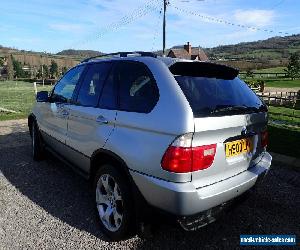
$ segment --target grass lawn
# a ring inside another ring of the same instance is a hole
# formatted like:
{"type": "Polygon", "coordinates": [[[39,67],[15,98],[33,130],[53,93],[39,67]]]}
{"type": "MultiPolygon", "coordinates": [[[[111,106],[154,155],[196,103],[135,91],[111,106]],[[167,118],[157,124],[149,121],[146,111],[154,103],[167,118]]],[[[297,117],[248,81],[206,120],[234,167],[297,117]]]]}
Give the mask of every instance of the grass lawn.
{"type": "Polygon", "coordinates": [[[268,127],[269,135],[269,140],[268,151],[269,151],[290,156],[298,158],[300,157],[300,149],[299,145],[300,139],[300,129],[298,129],[279,127],[273,125],[269,125],[268,127]]]}
{"type": "Polygon", "coordinates": [[[296,88],[300,89],[300,79],[290,80],[292,79],[286,78],[253,78],[242,76],[241,78],[244,80],[252,82],[255,81],[261,80],[265,82],[266,83],[265,87],[285,88],[296,88]]]}
{"type": "Polygon", "coordinates": [[[284,69],[286,69],[286,67],[274,67],[272,68],[268,68],[264,69],[254,70],[254,73],[285,73],[284,69]]]}
{"type": "Polygon", "coordinates": [[[280,126],[272,124],[268,125],[269,135],[269,141],[268,150],[272,152],[278,153],[295,157],[300,158],[300,148],[299,144],[300,140],[300,110],[296,110],[288,108],[282,107],[277,107],[269,106],[269,116],[270,120],[284,121],[283,122],[288,125],[280,125],[280,126]],[[287,114],[289,116],[283,116],[287,114]]]}
{"type": "Polygon", "coordinates": [[[283,121],[291,125],[298,126],[300,127],[300,110],[297,110],[289,108],[281,107],[277,107],[269,106],[269,116],[271,120],[276,120],[283,121]]]}
{"type": "Polygon", "coordinates": [[[270,87],[285,88],[300,88],[300,79],[293,80],[289,79],[261,79],[264,80],[266,83],[266,87],[270,87]]]}
{"type": "MultiPolygon", "coordinates": [[[[35,101],[35,95],[33,85],[34,84],[26,82],[18,81],[0,81],[0,108],[12,110],[18,113],[0,112],[0,120],[7,120],[14,119],[23,118],[27,117],[35,101]]],[[[53,86],[42,86],[38,85],[37,87],[38,91],[45,90],[50,90],[53,86]]]]}

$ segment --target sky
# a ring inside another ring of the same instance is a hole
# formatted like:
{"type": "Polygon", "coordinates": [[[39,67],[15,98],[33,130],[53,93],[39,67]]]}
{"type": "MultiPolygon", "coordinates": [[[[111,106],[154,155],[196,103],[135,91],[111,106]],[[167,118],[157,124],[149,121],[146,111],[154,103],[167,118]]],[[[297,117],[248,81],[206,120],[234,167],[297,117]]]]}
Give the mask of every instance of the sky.
{"type": "MultiPolygon", "coordinates": [[[[0,45],[20,49],[53,53],[66,49],[88,49],[101,51],[106,53],[120,51],[135,51],[139,50],[150,51],[162,49],[162,14],[163,0],[53,0],[49,1],[33,0],[10,0],[1,2],[0,29],[0,45]]],[[[166,25],[166,48],[184,44],[189,41],[194,46],[209,47],[265,39],[270,37],[296,34],[300,34],[300,0],[295,0],[171,0],[167,8],[166,25]]]]}

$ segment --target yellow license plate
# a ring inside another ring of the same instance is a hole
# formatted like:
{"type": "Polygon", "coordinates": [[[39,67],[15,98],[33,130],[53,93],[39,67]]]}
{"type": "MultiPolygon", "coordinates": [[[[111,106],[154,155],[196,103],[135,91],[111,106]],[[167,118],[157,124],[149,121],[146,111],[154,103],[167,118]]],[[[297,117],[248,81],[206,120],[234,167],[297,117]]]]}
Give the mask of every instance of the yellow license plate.
{"type": "Polygon", "coordinates": [[[249,152],[251,147],[249,139],[240,139],[242,140],[238,140],[225,143],[225,149],[226,157],[230,157],[234,156],[247,152],[249,152]]]}

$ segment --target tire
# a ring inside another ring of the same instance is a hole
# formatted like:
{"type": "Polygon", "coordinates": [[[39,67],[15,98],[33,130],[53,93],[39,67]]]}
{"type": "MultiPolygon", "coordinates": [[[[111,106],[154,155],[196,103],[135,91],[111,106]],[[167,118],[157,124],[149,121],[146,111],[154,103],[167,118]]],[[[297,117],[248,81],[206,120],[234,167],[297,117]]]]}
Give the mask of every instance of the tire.
{"type": "Polygon", "coordinates": [[[32,121],[31,128],[32,149],[32,154],[33,158],[35,161],[39,161],[43,159],[44,155],[44,151],[42,142],[40,134],[36,121],[32,121]]]}
{"type": "Polygon", "coordinates": [[[106,164],[100,167],[95,176],[94,183],[94,192],[98,218],[103,232],[113,241],[117,241],[129,238],[135,231],[135,222],[133,202],[128,181],[111,165],[106,164]]]}

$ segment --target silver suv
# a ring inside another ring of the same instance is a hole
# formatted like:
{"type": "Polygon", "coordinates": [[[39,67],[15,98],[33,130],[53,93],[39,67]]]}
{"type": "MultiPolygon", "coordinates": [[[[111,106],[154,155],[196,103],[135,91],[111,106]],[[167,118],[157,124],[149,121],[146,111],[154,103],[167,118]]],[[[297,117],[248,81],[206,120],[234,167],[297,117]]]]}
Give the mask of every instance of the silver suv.
{"type": "Polygon", "coordinates": [[[271,164],[271,156],[265,151],[268,142],[267,127],[267,108],[255,94],[238,76],[238,71],[232,68],[207,62],[199,62],[160,57],[147,52],[129,53],[121,52],[98,58],[89,58],[67,72],[56,84],[50,94],[44,91],[37,93],[37,101],[28,119],[32,143],[33,159],[40,160],[47,149],[92,181],[95,194],[95,202],[100,223],[105,233],[114,240],[124,239],[136,232],[141,221],[146,221],[151,211],[158,210],[174,217],[185,230],[194,230],[215,220],[220,211],[234,198],[244,193],[256,184],[258,177],[266,173],[271,164]]]}

